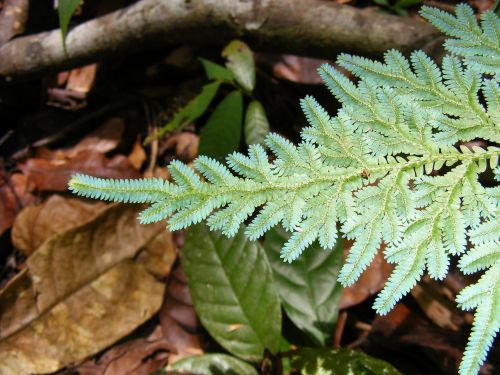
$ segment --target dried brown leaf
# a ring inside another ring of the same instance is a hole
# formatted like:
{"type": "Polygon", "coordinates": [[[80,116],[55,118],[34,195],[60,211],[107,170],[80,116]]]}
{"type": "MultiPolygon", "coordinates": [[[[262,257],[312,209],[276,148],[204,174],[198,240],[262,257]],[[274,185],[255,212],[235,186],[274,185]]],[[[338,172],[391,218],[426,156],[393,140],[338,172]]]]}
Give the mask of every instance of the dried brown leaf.
{"type": "Polygon", "coordinates": [[[463,331],[454,331],[435,326],[419,314],[411,310],[402,303],[398,303],[387,315],[376,317],[373,323],[368,342],[380,351],[390,354],[399,361],[394,363],[405,374],[419,366],[423,366],[419,371],[410,373],[431,373],[456,374],[458,364],[461,357],[467,334],[463,331]],[[412,358],[423,358],[422,363],[412,363],[412,358]],[[438,366],[440,371],[432,370],[432,366],[438,366]]]}
{"type": "Polygon", "coordinates": [[[131,165],[125,156],[121,155],[117,155],[110,159],[106,158],[103,154],[90,150],[84,150],[71,159],[67,160],[51,160],[47,158],[31,158],[17,165],[27,178],[34,183],[39,190],[48,191],[66,191],[68,182],[71,176],[76,173],[82,173],[100,177],[113,178],[137,178],[141,177],[140,173],[131,165]]]}
{"type": "MultiPolygon", "coordinates": [[[[130,260],[143,248],[148,253],[148,244],[166,231],[163,224],[141,225],[135,218],[142,207],[119,205],[111,205],[97,215],[92,221],[48,238],[26,261],[27,268],[0,292],[0,374],[48,373],[100,351],[127,334],[149,318],[159,309],[163,298],[164,284],[158,282],[142,263],[130,260]]],[[[174,256],[160,257],[171,263],[174,256]]],[[[152,262],[143,256],[143,264],[152,262]]]]}
{"type": "Polygon", "coordinates": [[[165,230],[159,233],[158,235],[148,242],[144,249],[137,257],[137,262],[143,264],[149,272],[159,278],[164,278],[170,273],[172,266],[176,258],[176,252],[174,242],[171,233],[165,230]]]}
{"type": "Polygon", "coordinates": [[[12,231],[12,242],[15,247],[26,255],[31,255],[42,243],[53,235],[61,233],[90,221],[98,212],[105,208],[105,204],[101,202],[90,202],[75,198],[68,198],[58,195],[53,195],[41,205],[25,207],[16,218],[12,231]]]}
{"type": "Polygon", "coordinates": [[[132,150],[128,156],[128,160],[133,167],[138,170],[140,170],[143,164],[147,157],[141,142],[140,137],[138,137],[132,149],[132,150]]]}
{"type": "Polygon", "coordinates": [[[109,346],[147,320],[158,310],[161,304],[164,285],[158,281],[141,266],[130,260],[125,260],[105,272],[67,297],[59,301],[43,314],[38,315],[36,319],[28,322],[18,331],[0,340],[0,373],[7,375],[19,375],[37,373],[48,373],[56,371],[62,367],[80,360],[109,346]]]}
{"type": "Polygon", "coordinates": [[[97,70],[97,64],[92,64],[73,69],[70,71],[67,83],[66,84],[66,89],[69,90],[86,94],[89,92],[94,82],[97,70]]]}
{"type": "Polygon", "coordinates": [[[115,149],[121,140],[125,126],[123,119],[116,117],[114,117],[109,119],[101,126],[94,131],[88,134],[79,142],[69,150],[64,151],[66,158],[74,158],[79,153],[85,150],[98,152],[103,154],[115,149]]]}
{"type": "Polygon", "coordinates": [[[440,293],[438,287],[435,283],[426,282],[417,284],[411,291],[412,295],[417,302],[424,313],[433,323],[440,327],[455,331],[459,330],[460,326],[464,321],[455,304],[440,293]]]}
{"type": "Polygon", "coordinates": [[[199,142],[199,136],[193,133],[187,132],[173,133],[166,141],[164,147],[166,149],[175,148],[175,155],[182,160],[186,162],[193,161],[197,154],[199,142]]]}
{"type": "MultiPolygon", "coordinates": [[[[386,281],[394,267],[386,262],[382,254],[383,248],[381,248],[369,266],[361,275],[357,282],[350,286],[343,289],[339,305],[339,309],[344,309],[360,303],[369,297],[375,294],[382,289],[386,281]]],[[[344,254],[345,256],[352,245],[352,241],[345,240],[344,254]]]]}
{"type": "Polygon", "coordinates": [[[165,300],[160,312],[160,320],[165,339],[174,346],[177,354],[171,356],[169,362],[173,363],[180,358],[203,353],[198,334],[201,328],[196,315],[192,302],[186,278],[179,263],[174,269],[170,277],[166,292],[165,300]]]}
{"type": "Polygon", "coordinates": [[[80,375],[148,375],[161,368],[165,367],[169,354],[172,350],[171,346],[163,337],[161,327],[157,325],[156,329],[147,338],[135,339],[113,347],[106,352],[97,360],[91,360],[73,369],[80,375]]]}
{"type": "Polygon", "coordinates": [[[2,171],[0,171],[0,236],[13,225],[16,216],[23,206],[34,203],[35,197],[30,193],[33,191],[34,185],[29,183],[27,178],[23,175],[18,173],[8,176],[2,171]]]}

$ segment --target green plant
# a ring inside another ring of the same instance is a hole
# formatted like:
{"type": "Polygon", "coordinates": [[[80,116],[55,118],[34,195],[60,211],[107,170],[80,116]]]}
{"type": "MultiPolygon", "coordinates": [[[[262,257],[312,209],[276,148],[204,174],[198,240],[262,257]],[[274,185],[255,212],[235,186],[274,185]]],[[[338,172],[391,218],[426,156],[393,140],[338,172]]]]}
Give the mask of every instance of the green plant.
{"type": "Polygon", "coordinates": [[[63,47],[66,53],[66,38],[70,21],[72,17],[78,8],[82,4],[82,0],[59,0],[57,8],[58,12],[59,23],[61,31],[61,35],[63,47]]]}
{"type": "Polygon", "coordinates": [[[140,222],[147,223],[168,218],[170,230],[177,230],[205,220],[213,231],[220,229],[226,236],[235,236],[240,226],[255,211],[259,212],[244,231],[250,239],[256,239],[280,222],[292,235],[282,248],[281,257],[288,262],[294,261],[316,238],[324,249],[333,249],[337,240],[337,221],[344,236],[355,241],[338,277],[343,286],[354,283],[373,258],[382,242],[386,243],[385,258],[397,266],[373,305],[379,314],[386,314],[416,283],[426,270],[432,278],[441,279],[447,275],[451,255],[460,256],[459,265],[464,273],[486,271],[476,283],[465,288],[456,299],[463,309],[476,309],[472,331],[460,368],[460,374],[477,374],[500,326],[500,221],[497,215],[500,187],[483,187],[478,178],[489,166],[500,181],[499,147],[454,146],[459,142],[481,138],[493,144],[500,143],[500,101],[498,80],[500,73],[499,18],[492,12],[483,13],[479,26],[470,6],[458,5],[455,16],[426,6],[420,13],[451,38],[444,45],[451,54],[444,57],[441,69],[422,51],[413,52],[409,60],[395,50],[387,51],[384,63],[343,54],[338,59],[339,64],[359,78],[357,85],[328,65],[320,67],[320,73],[330,91],[343,105],[333,118],[311,97],[304,98],[301,104],[310,125],[302,131],[302,143],[296,146],[276,134],[268,135],[265,142],[276,158],[271,163],[262,145],[250,145],[248,156],[235,152],[227,157],[228,168],[219,162],[201,155],[193,163],[204,178],[182,163],[175,161],[168,166],[175,183],[155,179],[133,180],[109,180],[81,175],[74,176],[68,185],[72,191],[83,196],[123,202],[149,202],[152,206],[141,213],[140,222]]]}
{"type": "Polygon", "coordinates": [[[422,0],[398,0],[394,1],[384,0],[372,0],[377,4],[381,6],[388,11],[395,13],[401,16],[407,16],[408,14],[407,8],[417,5],[422,3],[422,0]]]}
{"type": "Polygon", "coordinates": [[[230,152],[239,148],[242,124],[244,129],[245,143],[250,144],[262,142],[269,131],[269,126],[264,108],[260,102],[253,97],[253,93],[256,83],[256,76],[252,50],[245,44],[238,40],[234,40],[227,45],[222,52],[222,56],[226,58],[226,67],[203,58],[199,59],[203,66],[207,77],[211,82],[203,86],[201,92],[175,113],[172,119],[153,134],[146,139],[144,143],[148,143],[153,139],[181,129],[186,125],[195,121],[205,114],[223,84],[233,90],[216,106],[203,128],[200,138],[200,153],[222,160],[230,152]],[[248,96],[251,100],[247,107],[243,124],[243,96],[248,96]]]}

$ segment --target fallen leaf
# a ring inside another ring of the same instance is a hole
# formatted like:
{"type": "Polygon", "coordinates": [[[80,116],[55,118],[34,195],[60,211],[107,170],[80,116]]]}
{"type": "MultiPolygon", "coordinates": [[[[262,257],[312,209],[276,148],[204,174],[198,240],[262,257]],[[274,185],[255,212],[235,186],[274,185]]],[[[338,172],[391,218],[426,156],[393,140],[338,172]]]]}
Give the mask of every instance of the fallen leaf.
{"type": "Polygon", "coordinates": [[[141,142],[140,137],[137,137],[136,142],[135,142],[131,152],[130,153],[127,158],[130,163],[135,169],[140,170],[143,164],[147,157],[141,142]]]}
{"type": "Polygon", "coordinates": [[[105,208],[105,204],[101,202],[91,202],[76,198],[68,198],[58,195],[52,195],[49,199],[42,204],[34,206],[30,206],[23,209],[16,218],[12,231],[12,240],[14,247],[28,256],[32,254],[43,242],[52,236],[66,231],[91,220],[100,211],[105,208]]]}
{"type": "Polygon", "coordinates": [[[35,202],[35,198],[31,193],[34,188],[34,184],[30,184],[28,180],[24,175],[17,173],[8,176],[4,171],[0,170],[0,236],[7,230],[11,228],[18,213],[24,206],[31,204],[35,202]]]}
{"type": "Polygon", "coordinates": [[[193,355],[202,354],[201,344],[199,340],[199,334],[201,327],[196,315],[192,302],[191,297],[186,278],[179,263],[174,269],[170,276],[166,291],[164,303],[160,312],[160,320],[164,338],[175,347],[176,354],[169,358],[169,362],[172,363],[179,359],[193,355]]]}
{"type": "Polygon", "coordinates": [[[66,89],[69,90],[86,94],[89,92],[94,82],[97,70],[97,64],[91,64],[82,67],[76,68],[71,70],[66,84],[66,89]]]}
{"type": "Polygon", "coordinates": [[[453,331],[435,326],[426,319],[415,313],[402,303],[398,303],[386,316],[377,316],[373,322],[368,341],[372,347],[381,352],[392,354],[395,365],[405,374],[420,373],[433,373],[456,374],[458,364],[461,358],[466,339],[466,333],[462,331],[453,331]],[[420,358],[418,366],[414,363],[414,358],[420,358]],[[414,373],[415,366],[420,370],[414,373]]]}
{"type": "Polygon", "coordinates": [[[172,233],[166,230],[163,230],[155,237],[147,243],[144,249],[137,257],[136,262],[144,265],[147,270],[158,278],[163,278],[170,274],[171,269],[176,257],[176,252],[174,242],[172,237],[172,233]]]}
{"type": "Polygon", "coordinates": [[[157,326],[155,330],[146,338],[134,339],[113,347],[107,351],[97,360],[91,360],[72,369],[72,373],[77,373],[80,375],[148,375],[155,371],[165,367],[170,352],[173,350],[171,346],[163,337],[161,326],[157,326]]]}
{"type": "Polygon", "coordinates": [[[199,136],[193,133],[187,132],[181,132],[179,133],[175,133],[168,137],[163,148],[166,150],[168,149],[175,148],[175,155],[180,159],[186,162],[190,162],[196,157],[198,150],[199,140],[199,136]]]}
{"type": "Polygon", "coordinates": [[[0,373],[7,375],[19,375],[37,373],[51,373],[66,365],[80,360],[109,346],[147,320],[160,308],[164,285],[158,281],[141,266],[130,260],[126,260],[109,269],[98,277],[54,305],[31,321],[25,323],[21,329],[2,339],[0,343],[0,373]]]}
{"type": "Polygon", "coordinates": [[[446,298],[439,292],[437,283],[433,282],[422,282],[415,285],[411,290],[411,294],[427,317],[435,324],[440,327],[455,331],[459,331],[460,325],[464,324],[464,319],[457,309],[456,304],[446,298]]]}
{"type": "MultiPolygon", "coordinates": [[[[370,265],[360,276],[356,283],[348,287],[343,289],[339,305],[341,310],[358,304],[362,302],[369,297],[375,294],[382,289],[386,281],[393,269],[393,266],[387,263],[383,257],[383,248],[380,248],[370,265]]],[[[345,240],[344,255],[347,253],[352,245],[352,241],[345,240]]]]}
{"type": "Polygon", "coordinates": [[[115,149],[121,140],[125,125],[123,119],[116,117],[114,117],[109,119],[101,126],[94,131],[88,134],[72,148],[64,151],[65,156],[70,159],[75,157],[79,153],[85,150],[98,152],[103,154],[115,149]]]}
{"type": "Polygon", "coordinates": [[[135,262],[131,261],[142,248],[147,252],[148,244],[165,231],[164,224],[140,225],[136,218],[141,206],[111,205],[87,223],[53,236],[44,242],[26,261],[26,269],[7,285],[0,293],[0,374],[48,373],[98,352],[123,337],[152,316],[160,307],[163,297],[164,287],[145,267],[150,261],[135,262]]]}
{"type": "Polygon", "coordinates": [[[480,13],[481,13],[494,8],[495,1],[493,0],[470,0],[468,3],[474,7],[477,8],[480,13]]]}
{"type": "Polygon", "coordinates": [[[170,180],[171,176],[169,171],[166,167],[154,166],[154,168],[152,172],[148,170],[144,172],[144,178],[158,177],[166,180],[170,180]]]}
{"type": "Polygon", "coordinates": [[[52,87],[47,89],[47,105],[50,106],[67,110],[75,111],[85,107],[87,102],[83,99],[87,96],[83,93],[78,92],[65,89],[52,87]]]}
{"type": "Polygon", "coordinates": [[[257,60],[259,64],[264,66],[271,70],[274,76],[281,79],[293,82],[305,84],[318,84],[322,83],[321,77],[317,74],[317,69],[324,63],[330,62],[328,60],[292,55],[277,55],[273,54],[259,53],[257,56],[257,60]]]}
{"type": "Polygon", "coordinates": [[[17,200],[12,188],[4,181],[0,181],[0,235],[2,234],[11,227],[20,208],[17,200]]]}
{"type": "Polygon", "coordinates": [[[25,176],[36,185],[37,189],[44,191],[66,191],[68,182],[71,176],[76,173],[83,173],[99,177],[114,178],[138,178],[142,176],[129,162],[125,156],[121,155],[117,155],[110,159],[106,158],[103,154],[90,150],[84,150],[71,159],[67,160],[49,160],[46,158],[32,158],[28,159],[24,162],[18,164],[18,168],[22,171],[25,176]]]}

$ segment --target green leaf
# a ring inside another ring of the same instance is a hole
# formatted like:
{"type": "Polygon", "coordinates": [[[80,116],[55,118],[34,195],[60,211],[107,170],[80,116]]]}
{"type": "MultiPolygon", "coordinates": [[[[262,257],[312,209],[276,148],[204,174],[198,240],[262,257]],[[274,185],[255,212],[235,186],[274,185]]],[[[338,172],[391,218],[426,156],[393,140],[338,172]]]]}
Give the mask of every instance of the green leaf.
{"type": "Polygon", "coordinates": [[[218,80],[224,82],[233,82],[235,77],[232,72],[228,69],[218,64],[203,58],[199,58],[199,59],[203,66],[207,75],[208,79],[218,80]]]}
{"type": "Polygon", "coordinates": [[[240,144],[243,110],[243,101],[242,94],[238,91],[234,91],[227,95],[214,110],[201,132],[198,154],[212,157],[220,161],[224,160],[226,155],[231,152],[238,149],[240,144]]]}
{"type": "Polygon", "coordinates": [[[236,375],[240,374],[251,375],[256,375],[258,374],[254,367],[243,361],[234,357],[224,354],[206,354],[204,355],[187,357],[177,361],[168,368],[169,371],[182,372],[209,375],[218,375],[231,374],[236,375]]]}
{"type": "Polygon", "coordinates": [[[166,124],[156,133],[146,139],[144,143],[149,143],[150,141],[163,135],[174,131],[186,124],[194,121],[204,114],[210,104],[217,93],[220,86],[220,82],[213,82],[202,87],[202,91],[195,97],[184,107],[177,112],[172,119],[166,124]]]}
{"type": "Polygon", "coordinates": [[[301,348],[290,355],[293,368],[299,369],[303,375],[349,375],[353,374],[360,375],[401,375],[400,372],[387,362],[372,357],[363,353],[348,349],[323,349],[301,348]]]}
{"type": "Polygon", "coordinates": [[[238,40],[234,40],[225,47],[221,55],[227,59],[226,66],[231,70],[234,75],[237,82],[245,91],[250,92],[254,90],[256,78],[255,68],[252,51],[250,49],[246,44],[238,40]]]}
{"type": "Polygon", "coordinates": [[[331,250],[323,250],[316,241],[308,251],[302,254],[297,260],[290,264],[284,263],[280,257],[280,252],[284,244],[291,237],[282,227],[277,227],[266,234],[264,245],[267,255],[273,269],[274,277],[285,311],[295,325],[310,336],[316,344],[322,346],[327,345],[330,340],[338,314],[338,304],[342,290],[341,285],[336,281],[342,262],[342,240],[338,240],[335,248],[331,250]]]}
{"type": "Polygon", "coordinates": [[[70,20],[76,10],[80,4],[82,0],[59,0],[58,5],[59,24],[60,26],[64,48],[66,48],[65,41],[67,33],[70,20]]]}
{"type": "Polygon", "coordinates": [[[396,7],[401,8],[408,8],[412,6],[417,5],[422,3],[422,0],[398,0],[395,5],[396,7]]]}
{"type": "Polygon", "coordinates": [[[268,120],[263,106],[259,101],[253,100],[248,106],[246,111],[244,128],[245,140],[247,145],[258,143],[263,143],[266,136],[269,132],[270,128],[268,120]]]}
{"type": "Polygon", "coordinates": [[[266,348],[275,353],[279,348],[281,332],[281,312],[278,294],[275,287],[271,268],[262,248],[258,243],[249,241],[245,238],[243,228],[232,238],[226,238],[218,232],[210,232],[206,226],[201,224],[193,227],[188,231],[183,251],[183,267],[186,274],[194,306],[203,325],[215,340],[228,351],[241,358],[250,361],[260,361],[266,348]]]}

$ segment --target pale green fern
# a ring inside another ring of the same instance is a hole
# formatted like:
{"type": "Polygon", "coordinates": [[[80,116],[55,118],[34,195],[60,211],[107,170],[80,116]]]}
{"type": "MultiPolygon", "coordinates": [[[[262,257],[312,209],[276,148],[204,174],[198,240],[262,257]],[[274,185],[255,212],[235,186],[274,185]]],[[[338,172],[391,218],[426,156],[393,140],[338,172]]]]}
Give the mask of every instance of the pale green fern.
{"type": "Polygon", "coordinates": [[[460,256],[459,265],[464,273],[485,272],[478,282],[464,289],[456,299],[463,309],[476,309],[472,333],[460,367],[460,374],[477,374],[500,326],[500,221],[497,214],[500,192],[498,187],[483,187],[477,176],[489,167],[499,176],[498,162],[500,147],[456,147],[457,142],[481,138],[492,144],[500,143],[500,100],[499,89],[500,57],[500,21],[493,12],[483,13],[479,26],[470,7],[459,5],[454,16],[436,9],[424,7],[421,14],[450,37],[445,46],[451,54],[444,57],[441,69],[422,51],[413,52],[409,60],[397,51],[387,51],[384,63],[347,55],[338,57],[338,64],[359,78],[357,85],[329,65],[320,67],[320,74],[330,91],[343,105],[333,118],[310,96],[300,102],[310,125],[302,131],[302,142],[297,147],[277,134],[270,134],[265,142],[275,157],[271,163],[262,145],[250,145],[247,156],[236,152],[227,157],[228,167],[201,155],[193,163],[202,176],[176,160],[169,167],[174,183],[158,179],[130,180],[109,180],[81,175],[74,176],[69,184],[71,191],[84,196],[122,202],[152,203],[140,216],[141,223],[149,223],[167,218],[170,230],[177,230],[205,220],[212,230],[220,230],[228,236],[234,235],[241,224],[257,211],[246,230],[249,239],[257,239],[272,227],[280,223],[293,234],[282,250],[282,258],[289,262],[295,260],[316,238],[325,249],[333,248],[338,237],[337,222],[344,237],[355,240],[340,274],[340,282],[346,286],[354,283],[374,258],[382,242],[386,243],[385,258],[397,266],[373,305],[379,314],[386,314],[416,283],[426,270],[432,278],[441,279],[447,275],[451,255],[460,256]]]}

